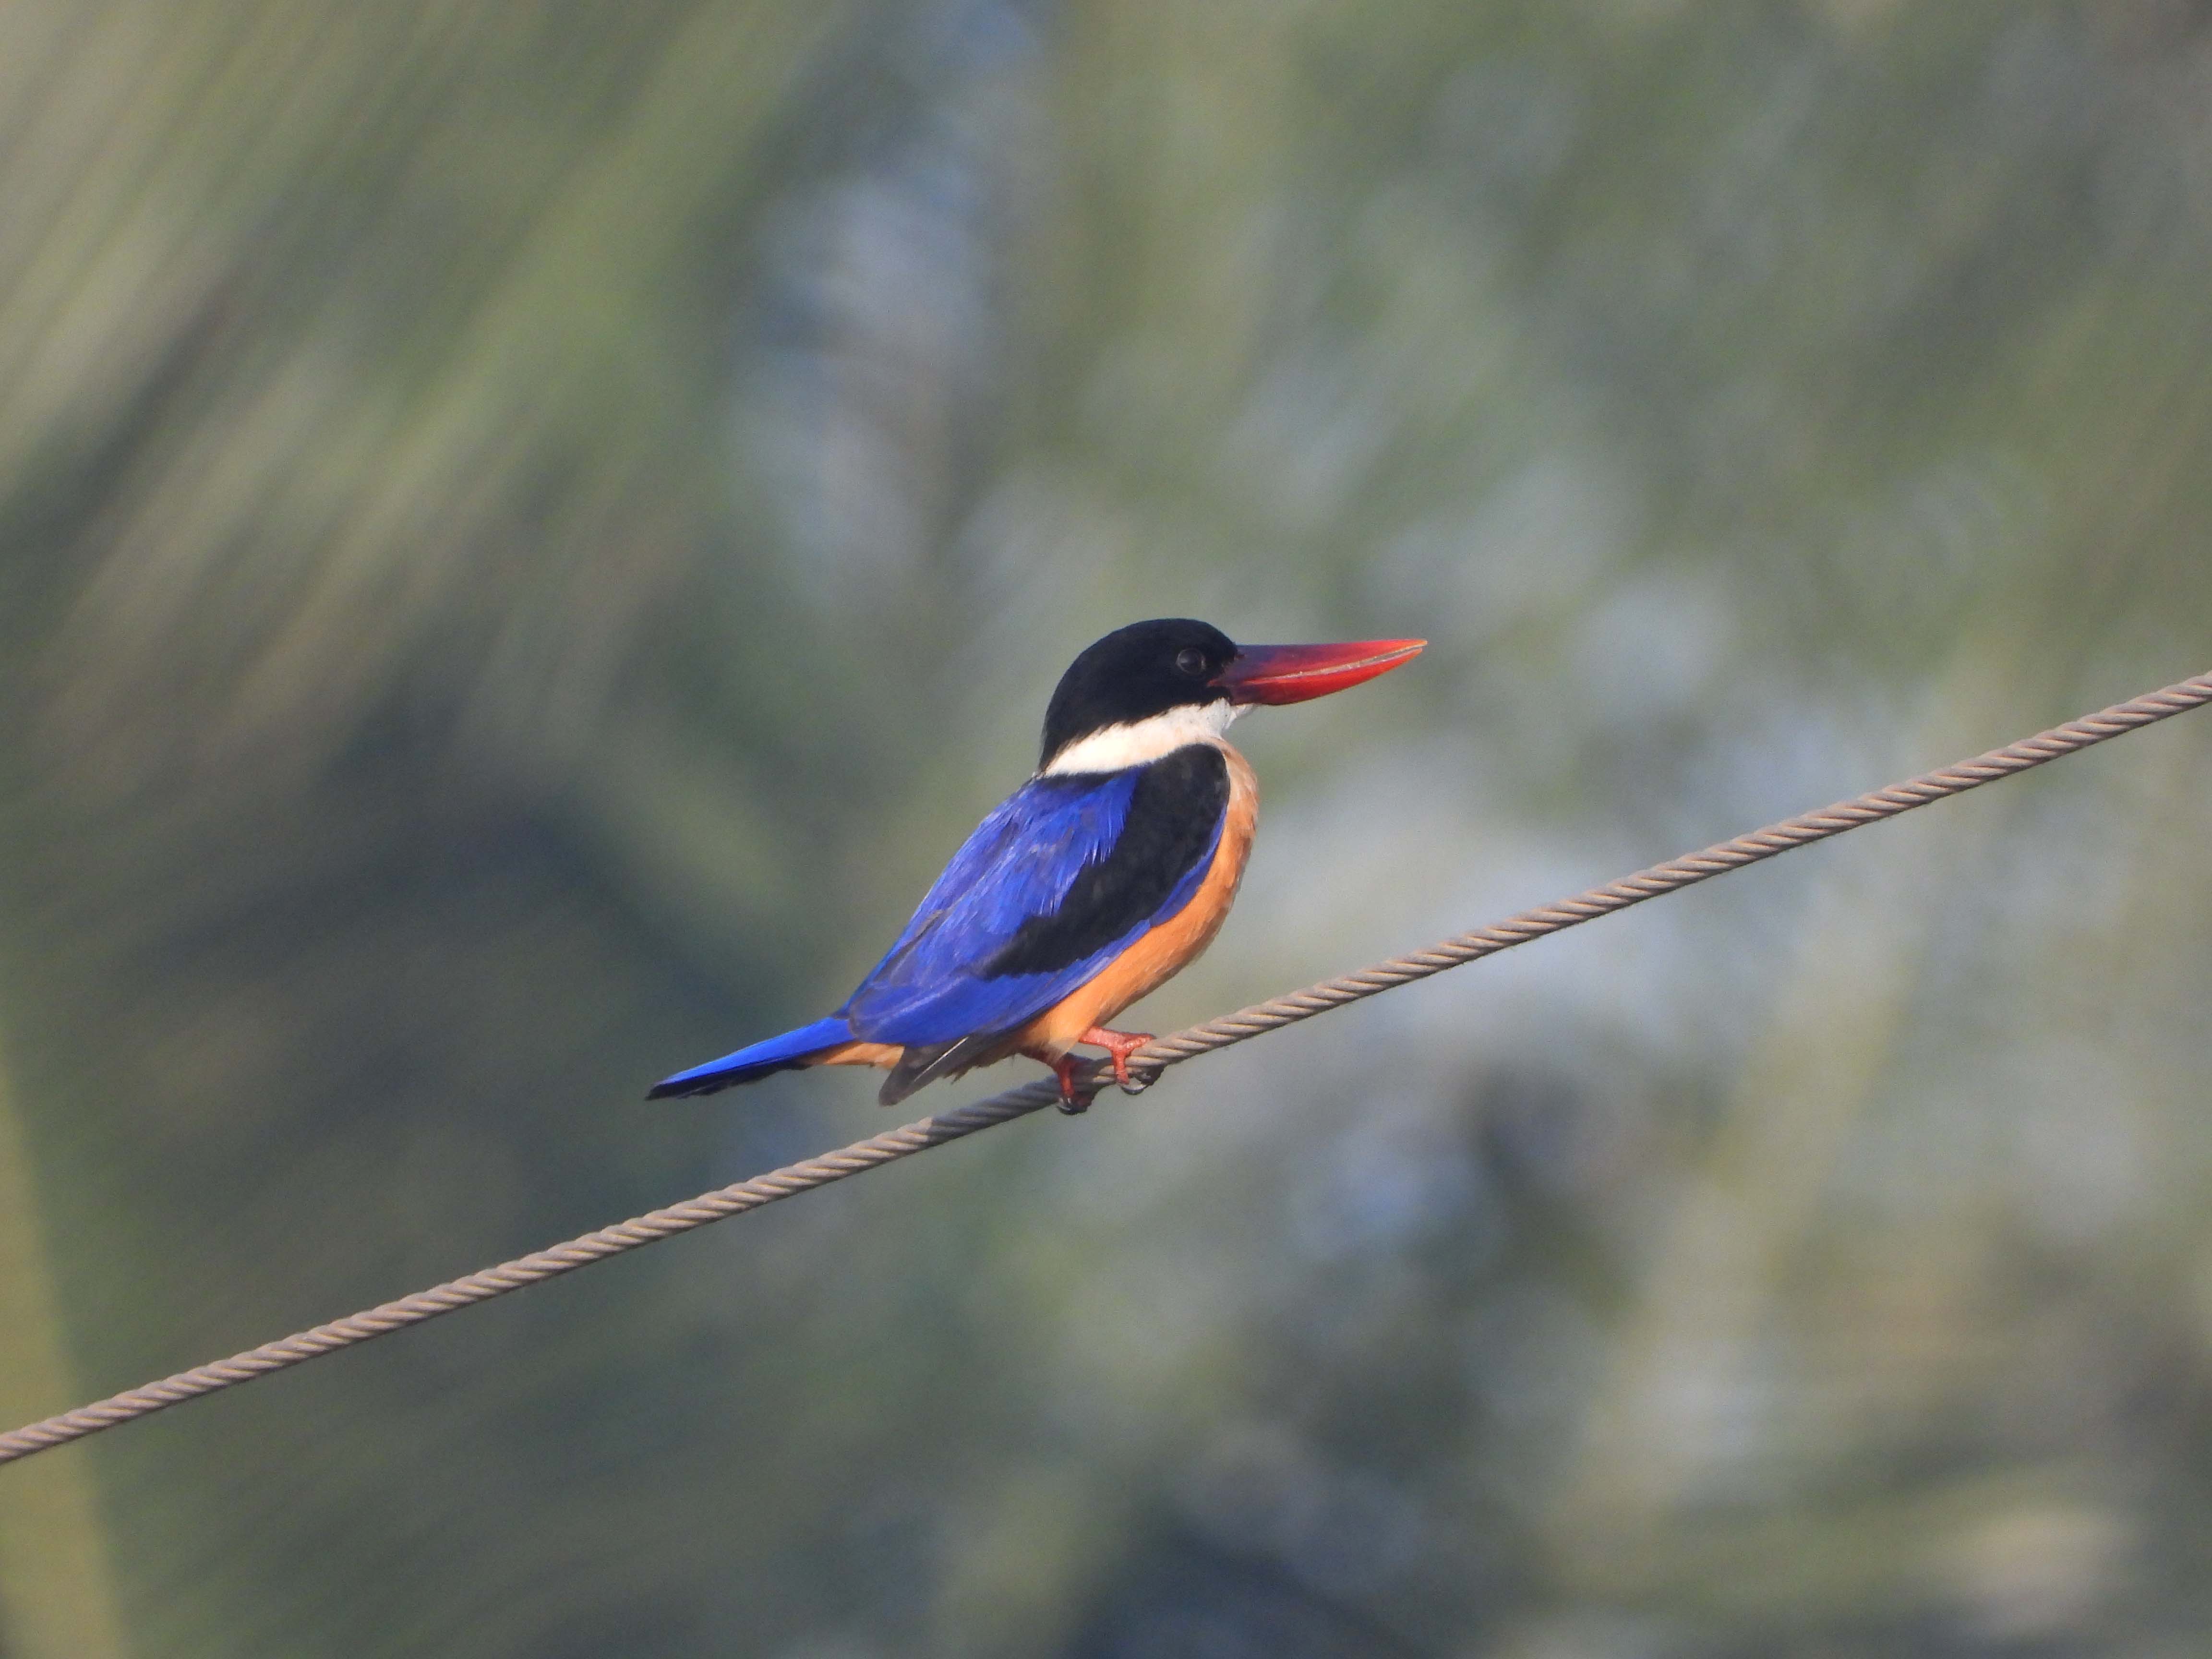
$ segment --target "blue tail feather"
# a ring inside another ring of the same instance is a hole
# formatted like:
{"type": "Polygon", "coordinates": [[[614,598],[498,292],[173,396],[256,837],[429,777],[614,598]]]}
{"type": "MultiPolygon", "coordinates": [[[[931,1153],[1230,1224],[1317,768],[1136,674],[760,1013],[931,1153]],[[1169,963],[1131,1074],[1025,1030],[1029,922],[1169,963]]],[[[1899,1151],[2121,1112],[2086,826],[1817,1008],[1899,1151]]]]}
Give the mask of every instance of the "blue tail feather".
{"type": "Polygon", "coordinates": [[[710,1062],[671,1076],[649,1089],[647,1099],[709,1094],[731,1086],[748,1083],[779,1071],[803,1066],[813,1055],[853,1040],[854,1033],[843,1017],[833,1016],[757,1043],[710,1062]]]}

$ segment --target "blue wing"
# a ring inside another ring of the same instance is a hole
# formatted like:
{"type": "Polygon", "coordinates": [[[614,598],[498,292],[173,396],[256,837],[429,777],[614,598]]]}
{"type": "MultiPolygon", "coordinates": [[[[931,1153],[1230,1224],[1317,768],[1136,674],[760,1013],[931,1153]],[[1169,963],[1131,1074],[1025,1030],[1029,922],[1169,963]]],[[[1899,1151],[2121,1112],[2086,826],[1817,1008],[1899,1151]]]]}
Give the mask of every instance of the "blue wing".
{"type": "Polygon", "coordinates": [[[662,1080],[648,1097],[704,1094],[798,1066],[855,1039],[906,1047],[881,1096],[890,1104],[937,1076],[961,1070],[996,1039],[1050,1007],[1103,969],[1153,924],[1179,911],[1194,895],[1217,854],[1229,795],[1226,769],[1216,752],[1196,746],[1173,757],[1115,774],[1036,777],[992,812],[954,856],[890,951],[835,1015],[662,1080]]]}
{"type": "Polygon", "coordinates": [[[864,1040],[926,1046],[1012,1030],[1056,1003],[1098,973],[1157,921],[1174,914],[1190,900],[1210,866],[1221,830],[1218,815],[1203,854],[1191,860],[1164,901],[1128,919],[1128,926],[1083,956],[1043,972],[999,973],[992,970],[1031,920],[1055,915],[1085,869],[1106,860],[1122,835],[1143,768],[1111,774],[1035,777],[991,813],[956,854],[890,951],[839,1012],[864,1040]]]}

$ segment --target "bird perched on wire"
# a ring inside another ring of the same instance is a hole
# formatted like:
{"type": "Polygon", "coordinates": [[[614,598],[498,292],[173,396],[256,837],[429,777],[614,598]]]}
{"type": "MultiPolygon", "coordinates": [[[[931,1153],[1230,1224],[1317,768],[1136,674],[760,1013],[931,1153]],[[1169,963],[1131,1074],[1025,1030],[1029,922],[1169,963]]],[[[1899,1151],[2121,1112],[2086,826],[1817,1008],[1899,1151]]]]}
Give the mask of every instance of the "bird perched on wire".
{"type": "Polygon", "coordinates": [[[708,1094],[783,1070],[823,1065],[871,1065],[889,1070],[879,1100],[890,1106],[930,1082],[1019,1053],[1053,1067],[1066,1110],[1082,1110],[1091,1097],[1078,1085],[1078,1044],[1105,1048],[1121,1086],[1133,1090],[1127,1061],[1151,1036],[1109,1030],[1106,1023],[1197,957],[1213,939],[1234,899],[1253,841],[1258,795],[1252,768],[1224,737],[1231,722],[1251,705],[1301,702],[1352,686],[1404,664],[1425,647],[1422,640],[1241,647],[1204,622],[1164,618],[1129,624],[1086,647],[1061,678],[1047,708],[1039,771],[985,818],[949,862],[889,951],[833,1015],[662,1080],[648,1098],[708,1094]]]}

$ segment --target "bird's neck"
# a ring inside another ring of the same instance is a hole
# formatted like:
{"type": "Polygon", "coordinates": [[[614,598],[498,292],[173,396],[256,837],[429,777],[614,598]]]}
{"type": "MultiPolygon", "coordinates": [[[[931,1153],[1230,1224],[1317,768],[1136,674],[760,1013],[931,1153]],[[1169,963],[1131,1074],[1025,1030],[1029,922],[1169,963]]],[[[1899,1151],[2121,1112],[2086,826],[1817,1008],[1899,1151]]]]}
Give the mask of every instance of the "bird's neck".
{"type": "Polygon", "coordinates": [[[1184,705],[1138,720],[1104,726],[1066,744],[1042,768],[1042,775],[1114,772],[1151,763],[1196,743],[1227,749],[1224,733],[1243,709],[1224,699],[1206,705],[1184,705]]]}

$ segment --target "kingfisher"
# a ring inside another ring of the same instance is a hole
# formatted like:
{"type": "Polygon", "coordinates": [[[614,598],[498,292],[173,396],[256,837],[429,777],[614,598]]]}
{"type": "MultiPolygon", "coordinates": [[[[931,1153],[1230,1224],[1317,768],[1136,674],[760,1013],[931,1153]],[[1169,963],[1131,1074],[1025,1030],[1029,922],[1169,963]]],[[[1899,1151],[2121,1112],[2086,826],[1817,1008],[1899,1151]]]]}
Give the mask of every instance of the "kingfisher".
{"type": "Polygon", "coordinates": [[[1087,1107],[1078,1045],[1105,1049],[1120,1087],[1134,1091],[1127,1062],[1152,1036],[1113,1030],[1106,1023],[1200,956],[1218,933],[1237,891],[1256,828],[1258,791],[1251,765],[1225,738],[1230,724],[1252,705],[1297,703],[1341,690],[1398,667],[1424,649],[1425,640],[1242,646],[1202,621],[1175,618],[1139,622],[1111,632],[1080,653],[1061,678],[1047,707],[1038,771],[985,818],[953,856],[885,956],[832,1015],[663,1079],[647,1098],[705,1095],[792,1068],[858,1064],[887,1070],[878,1099],[892,1106],[926,1085],[1017,1054],[1044,1062],[1057,1077],[1063,1111],[1087,1107]]]}

